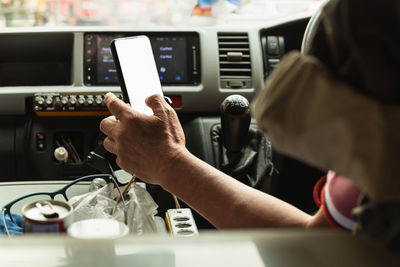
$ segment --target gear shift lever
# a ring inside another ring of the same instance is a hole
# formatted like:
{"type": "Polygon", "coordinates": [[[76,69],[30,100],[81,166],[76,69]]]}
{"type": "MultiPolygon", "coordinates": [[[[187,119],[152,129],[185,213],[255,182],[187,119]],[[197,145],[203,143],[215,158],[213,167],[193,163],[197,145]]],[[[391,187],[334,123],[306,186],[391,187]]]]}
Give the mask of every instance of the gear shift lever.
{"type": "Polygon", "coordinates": [[[264,136],[256,127],[249,127],[251,120],[249,104],[246,98],[239,95],[231,95],[223,101],[220,108],[221,114],[221,125],[217,124],[212,127],[211,132],[211,136],[215,166],[220,170],[241,182],[255,188],[266,190],[272,189],[272,176],[274,172],[274,167],[272,161],[272,150],[270,142],[264,136]]]}
{"type": "Polygon", "coordinates": [[[236,153],[240,152],[246,140],[248,132],[251,119],[250,112],[249,104],[248,100],[244,97],[240,95],[231,95],[224,100],[221,105],[221,123],[222,135],[223,143],[228,153],[236,153]]]}

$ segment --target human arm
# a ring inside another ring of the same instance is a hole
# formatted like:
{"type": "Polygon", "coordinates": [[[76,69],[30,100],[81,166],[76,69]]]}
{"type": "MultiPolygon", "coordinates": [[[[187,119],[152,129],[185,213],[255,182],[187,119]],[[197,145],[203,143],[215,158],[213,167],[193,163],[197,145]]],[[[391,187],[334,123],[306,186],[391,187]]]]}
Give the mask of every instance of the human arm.
{"type": "Polygon", "coordinates": [[[177,159],[175,163],[165,174],[165,182],[163,186],[168,192],[173,192],[179,197],[205,217],[215,226],[220,229],[237,228],[297,227],[311,227],[323,225],[321,218],[322,213],[312,217],[291,205],[272,196],[243,184],[216,169],[187,152],[183,152],[177,159]]]}
{"type": "Polygon", "coordinates": [[[110,111],[114,115],[105,119],[101,122],[100,129],[108,136],[104,141],[104,148],[117,155],[117,164],[122,168],[131,173],[135,173],[142,179],[147,182],[160,185],[166,190],[177,195],[181,199],[205,217],[218,228],[254,228],[277,227],[308,227],[315,218],[284,202],[274,197],[249,187],[228,176],[192,155],[185,147],[185,137],[175,112],[161,97],[156,95],[148,98],[146,103],[155,111],[153,116],[142,115],[134,111],[121,101],[111,94],[106,94],[106,103],[110,111]]]}

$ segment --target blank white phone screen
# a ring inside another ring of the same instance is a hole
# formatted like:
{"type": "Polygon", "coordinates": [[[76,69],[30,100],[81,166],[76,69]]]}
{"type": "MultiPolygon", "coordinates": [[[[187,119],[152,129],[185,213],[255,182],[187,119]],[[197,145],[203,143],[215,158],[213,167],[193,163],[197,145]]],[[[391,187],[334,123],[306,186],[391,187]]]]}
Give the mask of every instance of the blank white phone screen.
{"type": "Polygon", "coordinates": [[[147,115],[153,115],[153,111],[145,103],[145,99],[149,96],[156,94],[163,96],[162,89],[155,62],[151,46],[150,41],[146,36],[140,37],[115,40],[115,46],[120,64],[131,107],[137,111],[147,115]]]}

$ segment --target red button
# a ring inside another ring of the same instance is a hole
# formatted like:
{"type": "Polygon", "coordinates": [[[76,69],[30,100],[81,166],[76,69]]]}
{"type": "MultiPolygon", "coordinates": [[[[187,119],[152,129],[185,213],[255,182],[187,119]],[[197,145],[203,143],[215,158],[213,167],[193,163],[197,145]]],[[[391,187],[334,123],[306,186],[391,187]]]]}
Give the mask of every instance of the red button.
{"type": "Polygon", "coordinates": [[[182,97],[180,96],[169,96],[170,100],[171,98],[172,103],[172,107],[175,108],[181,108],[182,106],[182,97]]]}

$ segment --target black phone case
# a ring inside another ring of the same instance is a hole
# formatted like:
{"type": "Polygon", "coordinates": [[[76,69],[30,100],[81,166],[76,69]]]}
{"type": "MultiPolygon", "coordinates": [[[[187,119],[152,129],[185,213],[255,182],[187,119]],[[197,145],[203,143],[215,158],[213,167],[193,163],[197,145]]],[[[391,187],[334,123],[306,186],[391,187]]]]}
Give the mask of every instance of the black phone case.
{"type": "MultiPolygon", "coordinates": [[[[123,97],[124,102],[131,104],[130,103],[129,97],[128,95],[126,86],[123,75],[118,55],[115,44],[116,39],[112,40],[110,47],[111,49],[111,51],[115,65],[117,71],[117,75],[121,89],[123,97]]],[[[137,38],[141,36],[131,36],[133,37],[119,38],[122,39],[128,39],[137,38]]]]}
{"type": "Polygon", "coordinates": [[[110,47],[113,58],[117,72],[117,74],[123,97],[123,99],[125,102],[130,104],[130,101],[128,95],[127,90],[124,79],[117,51],[115,45],[115,40],[112,40],[110,47]]]}

